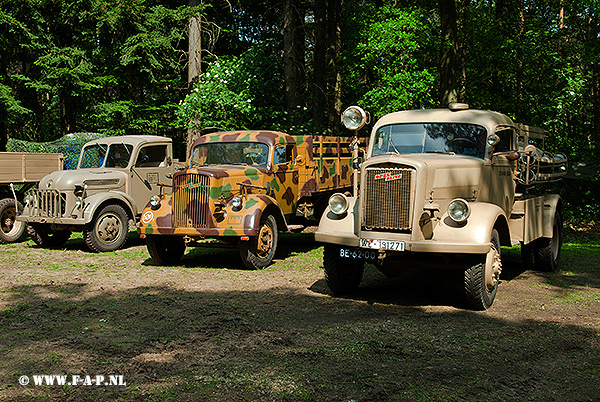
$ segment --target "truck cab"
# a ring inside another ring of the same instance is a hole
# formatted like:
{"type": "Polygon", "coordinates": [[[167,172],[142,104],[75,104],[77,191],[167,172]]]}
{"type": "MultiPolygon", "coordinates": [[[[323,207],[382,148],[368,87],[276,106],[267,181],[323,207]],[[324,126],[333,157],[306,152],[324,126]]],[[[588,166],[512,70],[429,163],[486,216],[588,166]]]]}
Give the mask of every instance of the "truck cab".
{"type": "Polygon", "coordinates": [[[158,184],[170,181],[174,170],[174,162],[172,158],[172,142],[170,138],[155,136],[121,136],[103,138],[86,143],[82,149],[76,170],[54,172],[41,179],[37,189],[31,192],[25,199],[25,208],[17,220],[29,223],[31,238],[41,246],[57,247],[65,243],[72,231],[83,231],[86,245],[94,252],[118,250],[125,243],[128,230],[138,221],[143,208],[152,194],[158,191],[158,184]]]}

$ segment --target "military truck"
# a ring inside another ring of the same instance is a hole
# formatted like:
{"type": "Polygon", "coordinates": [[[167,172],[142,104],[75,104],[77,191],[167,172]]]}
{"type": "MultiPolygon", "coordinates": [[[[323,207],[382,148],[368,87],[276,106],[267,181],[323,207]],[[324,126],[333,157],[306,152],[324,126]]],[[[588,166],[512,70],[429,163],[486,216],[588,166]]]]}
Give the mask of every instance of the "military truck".
{"type": "Polygon", "coordinates": [[[311,219],[316,219],[326,206],[328,198],[335,192],[351,190],[352,177],[351,170],[352,162],[349,139],[344,137],[296,136],[274,131],[235,131],[209,134],[201,137],[192,145],[188,169],[174,174],[171,194],[164,190],[152,197],[142,216],[138,231],[146,240],[149,254],[156,263],[163,265],[174,264],[184,255],[187,246],[223,246],[238,247],[243,263],[252,270],[270,265],[275,254],[278,242],[278,231],[299,230],[311,219]]]}
{"type": "MultiPolygon", "coordinates": [[[[357,290],[361,281],[365,262],[372,262],[387,276],[396,276],[403,268],[432,266],[464,269],[464,289],[467,302],[472,308],[482,310],[490,307],[496,295],[502,269],[501,247],[520,244],[523,261],[527,267],[542,270],[555,270],[558,266],[562,241],[561,199],[557,194],[547,193],[542,184],[558,180],[566,174],[566,156],[544,152],[541,147],[546,131],[517,123],[501,113],[469,109],[467,104],[453,104],[447,109],[402,111],[385,115],[374,124],[365,161],[360,165],[361,189],[352,195],[340,193],[332,195],[315,234],[315,240],[325,243],[323,261],[326,281],[333,294],[343,294],[357,290]]],[[[358,108],[348,108],[347,128],[356,129],[362,125],[358,108]]]]}
{"type": "Polygon", "coordinates": [[[40,179],[49,173],[62,169],[63,163],[63,155],[59,153],[35,153],[13,152],[0,152],[0,244],[14,242],[22,238],[26,229],[26,224],[16,220],[17,215],[23,208],[22,202],[26,191],[35,186],[40,179]]]}
{"type": "Polygon", "coordinates": [[[51,173],[41,179],[37,189],[30,191],[26,197],[23,212],[16,220],[28,223],[28,232],[36,244],[46,247],[60,247],[67,241],[73,231],[82,231],[86,245],[94,252],[116,251],[125,244],[129,228],[134,228],[148,199],[158,191],[159,183],[170,182],[177,165],[172,156],[172,139],[158,136],[129,136],[107,137],[88,142],[83,146],[76,170],[68,170],[51,173]]]}

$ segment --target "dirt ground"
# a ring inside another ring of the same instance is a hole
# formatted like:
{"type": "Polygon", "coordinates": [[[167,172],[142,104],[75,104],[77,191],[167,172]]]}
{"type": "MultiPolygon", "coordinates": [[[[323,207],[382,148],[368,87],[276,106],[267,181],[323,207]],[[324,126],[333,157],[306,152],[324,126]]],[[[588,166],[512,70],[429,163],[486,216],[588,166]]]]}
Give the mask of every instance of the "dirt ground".
{"type": "Polygon", "coordinates": [[[545,273],[523,270],[518,247],[503,250],[503,279],[494,305],[486,312],[468,311],[463,304],[460,272],[406,269],[401,277],[390,280],[369,266],[359,292],[348,299],[329,295],[322,273],[322,249],[309,233],[283,235],[275,264],[262,271],[244,270],[235,249],[190,249],[178,267],[157,267],[149,257],[143,243],[132,233],[126,248],[109,254],[89,253],[80,236],[72,238],[62,250],[40,249],[32,241],[0,246],[0,401],[11,401],[417,401],[600,401],[600,246],[597,225],[568,229],[559,272],[545,273]],[[126,385],[34,385],[33,375],[121,376],[126,385]],[[19,385],[24,375],[31,383],[19,385]]]}

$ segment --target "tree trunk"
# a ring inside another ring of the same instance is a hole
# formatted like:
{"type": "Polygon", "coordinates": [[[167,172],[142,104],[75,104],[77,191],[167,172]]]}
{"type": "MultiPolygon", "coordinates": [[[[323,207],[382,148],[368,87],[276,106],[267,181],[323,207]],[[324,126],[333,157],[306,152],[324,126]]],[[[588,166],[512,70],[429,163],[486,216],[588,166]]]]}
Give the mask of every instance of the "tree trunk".
{"type": "MultiPolygon", "coordinates": [[[[193,89],[193,85],[199,81],[201,72],[201,29],[199,17],[194,16],[189,18],[188,36],[189,34],[188,45],[188,93],[193,89]]],[[[189,129],[187,130],[186,145],[186,158],[187,158],[193,144],[200,135],[197,131],[189,129]]],[[[199,5],[199,0],[189,0],[189,6],[194,7],[199,5]]]]}
{"type": "Polygon", "coordinates": [[[339,130],[339,118],[341,111],[341,72],[339,66],[339,61],[341,50],[341,10],[342,0],[329,0],[327,16],[328,24],[328,35],[329,39],[327,60],[328,68],[328,94],[329,98],[328,117],[329,128],[335,133],[339,130]]]}
{"type": "Polygon", "coordinates": [[[284,47],[283,57],[284,65],[285,107],[289,117],[293,119],[297,112],[299,107],[303,106],[303,96],[304,80],[303,76],[304,56],[303,13],[301,10],[300,0],[285,0],[284,7],[283,35],[284,47]]]}
{"type": "Polygon", "coordinates": [[[456,56],[458,52],[456,9],[455,0],[439,0],[439,4],[441,20],[442,46],[442,53],[440,59],[440,105],[445,106],[457,100],[456,81],[456,56]]]}
{"type": "Polygon", "coordinates": [[[326,61],[327,38],[326,19],[326,0],[315,0],[314,7],[314,15],[315,21],[314,38],[313,81],[313,104],[312,108],[314,124],[318,127],[325,128],[327,124],[328,120],[326,112],[327,108],[326,81],[327,64],[326,61]]]}

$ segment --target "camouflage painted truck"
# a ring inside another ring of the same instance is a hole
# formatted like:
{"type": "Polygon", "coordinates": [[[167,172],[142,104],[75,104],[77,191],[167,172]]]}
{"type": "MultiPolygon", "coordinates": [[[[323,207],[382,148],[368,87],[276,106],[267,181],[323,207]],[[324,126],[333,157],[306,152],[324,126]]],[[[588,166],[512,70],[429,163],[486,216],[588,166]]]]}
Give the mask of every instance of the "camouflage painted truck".
{"type": "MultiPolygon", "coordinates": [[[[561,201],[559,195],[546,192],[542,184],[558,180],[566,173],[566,156],[550,154],[532,144],[541,145],[546,134],[543,130],[516,123],[503,114],[470,109],[464,104],[452,104],[448,109],[403,111],[385,115],[374,125],[366,158],[360,167],[361,187],[356,196],[337,194],[332,196],[315,234],[316,240],[324,243],[324,268],[327,285],[335,295],[357,290],[361,281],[365,262],[373,262],[386,276],[396,276],[403,268],[431,266],[464,270],[464,290],[468,304],[474,309],[486,309],[491,306],[496,295],[502,269],[501,246],[521,245],[522,260],[527,267],[540,270],[555,270],[558,265],[562,240],[561,201]]],[[[361,126],[359,111],[348,108],[347,113],[359,117],[349,120],[347,127],[354,129],[361,126]]]]}
{"type": "Polygon", "coordinates": [[[164,136],[129,136],[107,137],[88,142],[83,146],[76,170],[68,170],[51,173],[41,179],[37,189],[30,191],[26,197],[23,212],[17,219],[28,224],[28,230],[31,237],[37,244],[46,247],[60,247],[67,241],[73,231],[82,232],[86,245],[94,252],[112,251],[121,248],[125,243],[129,228],[134,228],[148,199],[157,192],[159,183],[169,182],[178,165],[172,158],[172,140],[164,136]]]}
{"type": "Polygon", "coordinates": [[[23,210],[23,201],[26,191],[35,186],[40,179],[49,173],[63,169],[63,155],[59,153],[35,153],[13,152],[0,152],[0,243],[9,243],[17,241],[25,234],[26,224],[17,220],[17,213],[23,210]]]}
{"type": "Polygon", "coordinates": [[[278,243],[278,231],[301,229],[312,218],[317,219],[332,194],[337,191],[345,191],[351,188],[351,158],[348,138],[336,137],[295,136],[273,131],[237,131],[209,134],[197,139],[191,150],[188,169],[174,174],[171,195],[164,191],[153,197],[143,213],[139,229],[140,236],[145,237],[149,254],[156,263],[164,265],[177,263],[184,254],[187,246],[238,246],[243,263],[251,269],[259,269],[272,263],[278,243]]]}

